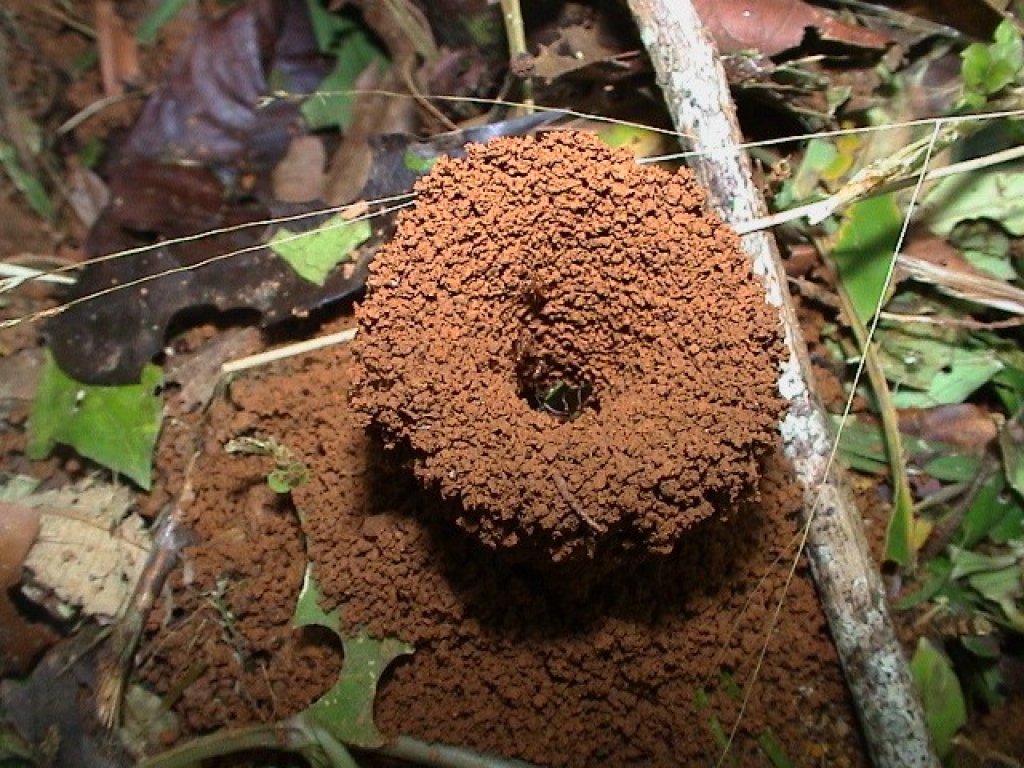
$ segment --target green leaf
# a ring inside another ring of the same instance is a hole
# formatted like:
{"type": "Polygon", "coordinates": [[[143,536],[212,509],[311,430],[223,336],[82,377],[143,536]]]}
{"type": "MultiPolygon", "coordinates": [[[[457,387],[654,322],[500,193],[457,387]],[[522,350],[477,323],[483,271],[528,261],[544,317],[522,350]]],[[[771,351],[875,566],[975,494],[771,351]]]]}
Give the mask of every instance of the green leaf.
{"type": "MultiPolygon", "coordinates": [[[[922,467],[923,473],[937,480],[956,483],[965,483],[970,481],[976,476],[980,463],[979,457],[968,454],[957,453],[951,448],[949,453],[940,455],[925,462],[922,467]]],[[[932,445],[941,446],[941,443],[932,443],[932,445]]]]}
{"type": "Polygon", "coordinates": [[[395,638],[379,640],[370,637],[363,631],[355,638],[343,638],[344,663],[339,679],[333,688],[307,710],[309,716],[321,724],[337,739],[353,746],[371,748],[383,745],[386,741],[373,722],[374,701],[378,684],[387,667],[397,658],[413,653],[413,647],[395,638]]]}
{"type": "Polygon", "coordinates": [[[331,690],[303,713],[324,728],[333,738],[350,745],[373,748],[386,742],[373,723],[373,705],[379,680],[390,663],[400,656],[413,654],[413,647],[395,638],[373,639],[363,629],[354,637],[343,637],[340,633],[340,614],[337,610],[327,613],[320,607],[320,592],[312,572],[312,564],[308,563],[292,623],[298,627],[314,625],[326,627],[342,638],[344,659],[339,679],[331,690]]]}
{"type": "Polygon", "coordinates": [[[1005,567],[997,570],[985,571],[973,574],[967,578],[968,584],[987,600],[1001,605],[1008,601],[1013,601],[1020,597],[1022,588],[1021,581],[1021,571],[1017,562],[1013,562],[1005,567]]]}
{"type": "Polygon", "coordinates": [[[966,697],[976,702],[986,709],[999,706],[1005,702],[1005,682],[1000,667],[1000,653],[997,639],[991,635],[979,636],[963,635],[957,638],[957,643],[947,646],[949,651],[966,697]]]}
{"type": "Polygon", "coordinates": [[[1008,424],[1001,429],[999,435],[999,444],[1002,455],[1006,478],[1011,487],[1024,498],[1024,455],[1017,441],[1017,432],[1020,428],[1020,424],[1015,421],[1008,424]]]}
{"type": "Polygon", "coordinates": [[[387,58],[367,28],[353,17],[329,11],[318,0],[306,0],[319,50],[336,58],[335,68],[319,85],[317,92],[309,97],[302,105],[301,112],[311,130],[339,127],[346,129],[351,126],[354,96],[351,92],[355,87],[357,78],[370,66],[377,65],[382,72],[387,70],[387,58]]]}
{"type": "Polygon", "coordinates": [[[999,571],[1014,565],[1017,559],[1015,555],[1011,553],[997,555],[981,553],[958,547],[950,546],[950,556],[954,567],[950,578],[957,579],[980,573],[999,571]]]}
{"type": "Polygon", "coordinates": [[[936,598],[950,582],[952,566],[948,558],[943,555],[940,555],[924,564],[927,575],[921,587],[918,591],[904,597],[897,601],[895,606],[897,610],[903,611],[911,609],[936,598]]]}
{"type": "Polygon", "coordinates": [[[284,259],[303,279],[322,286],[330,272],[339,264],[349,260],[354,249],[370,238],[372,231],[368,219],[348,220],[336,215],[319,227],[308,232],[295,233],[283,227],[275,234],[269,244],[270,248],[284,259]]]}
{"type": "Polygon", "coordinates": [[[275,493],[282,494],[290,493],[294,489],[308,481],[308,469],[302,464],[297,462],[287,466],[274,468],[267,476],[267,484],[275,493]]]}
{"type": "Polygon", "coordinates": [[[769,730],[759,734],[757,741],[760,747],[767,757],[774,768],[795,768],[795,764],[789,759],[784,747],[777,737],[769,730]]]}
{"type": "Polygon", "coordinates": [[[994,390],[999,398],[1004,410],[1010,413],[1016,413],[1024,407],[1024,371],[1017,367],[1003,355],[999,357],[1008,367],[996,374],[991,381],[994,390]]]}
{"type": "Polygon", "coordinates": [[[18,768],[38,765],[31,746],[24,740],[13,726],[3,723],[0,727],[0,766],[7,768],[18,768]]]}
{"type": "Polygon", "coordinates": [[[302,585],[293,618],[293,625],[297,627],[312,626],[324,626],[336,634],[340,634],[340,614],[338,610],[327,613],[320,606],[321,595],[316,581],[312,574],[312,563],[307,562],[302,585]]]}
{"type": "MultiPolygon", "coordinates": [[[[904,482],[897,482],[890,517],[887,523],[884,544],[884,560],[894,562],[905,568],[910,569],[914,568],[917,549],[920,547],[920,538],[915,536],[915,521],[911,494],[904,482]]],[[[897,463],[890,460],[890,467],[897,463]]]]}
{"type": "Polygon", "coordinates": [[[437,155],[424,156],[410,149],[403,152],[403,164],[407,169],[415,174],[422,175],[428,173],[436,162],[439,156],[437,155]]]}
{"type": "Polygon", "coordinates": [[[951,750],[953,737],[966,722],[966,705],[960,684],[947,657],[925,638],[920,638],[911,663],[911,672],[921,698],[930,734],[940,757],[947,757],[951,750]]]}
{"type": "Polygon", "coordinates": [[[885,282],[902,225],[902,214],[893,195],[888,194],[857,202],[848,208],[840,225],[832,251],[832,256],[858,317],[865,326],[870,326],[872,317],[881,304],[885,282]]]}
{"type": "Polygon", "coordinates": [[[993,45],[976,43],[969,46],[962,52],[962,67],[961,72],[964,90],[964,102],[970,105],[979,106],[985,102],[989,96],[994,96],[1019,79],[1020,72],[1024,59],[1024,49],[1019,31],[1011,20],[1006,19],[996,28],[993,45]]]}
{"type": "Polygon", "coordinates": [[[27,455],[35,460],[45,458],[58,443],[70,446],[80,454],[131,479],[144,489],[150,489],[153,451],[162,421],[162,401],[157,391],[162,382],[162,372],[153,364],[144,367],[140,384],[120,386],[102,386],[84,385],[68,377],[59,367],[48,352],[29,418],[27,455]]]}
{"type": "Polygon", "coordinates": [[[288,447],[280,443],[274,437],[243,436],[229,441],[224,447],[227,452],[271,457],[274,461],[274,469],[267,474],[268,485],[275,493],[286,494],[309,480],[309,471],[305,464],[297,459],[288,447]]]}
{"type": "Polygon", "coordinates": [[[1021,565],[1016,556],[1011,555],[1012,562],[1001,568],[977,572],[967,577],[966,581],[968,585],[986,600],[999,606],[1002,612],[1005,622],[1018,632],[1024,632],[1024,616],[1018,608],[1017,603],[1022,594],[1021,565]]]}
{"type": "Polygon", "coordinates": [[[946,238],[959,223],[984,219],[997,222],[1010,233],[1017,236],[1024,235],[1024,166],[1020,163],[1001,165],[994,169],[984,169],[946,178],[927,194],[922,202],[921,213],[924,221],[933,233],[946,238]]]}
{"type": "Polygon", "coordinates": [[[1004,365],[996,351],[955,330],[935,327],[923,327],[911,329],[898,327],[881,327],[876,335],[878,346],[877,351],[887,379],[895,385],[892,400],[896,408],[929,408],[937,405],[961,403],[1003,369],[1004,365]]]}
{"type": "Polygon", "coordinates": [[[629,149],[637,157],[649,157],[663,153],[663,134],[651,130],[640,125],[609,123],[599,125],[596,131],[598,137],[605,143],[612,147],[629,149]]]}
{"type": "Polygon", "coordinates": [[[137,28],[135,36],[138,42],[145,45],[152,44],[156,39],[159,30],[185,7],[191,0],[162,0],[142,21],[137,28]]]}
{"type": "Polygon", "coordinates": [[[24,170],[18,160],[17,153],[11,145],[0,142],[0,163],[15,186],[24,197],[31,207],[39,216],[47,221],[52,221],[54,214],[51,202],[41,182],[24,170]]]}
{"type": "MultiPolygon", "coordinates": [[[[728,746],[729,740],[720,720],[714,713],[709,711],[708,716],[708,721],[710,730],[715,741],[720,750],[724,751],[728,746]]],[[[710,697],[706,689],[702,687],[695,688],[695,707],[698,712],[710,709],[711,703],[710,697]]],[[[729,764],[735,764],[733,759],[729,764]]]]}
{"type": "Polygon", "coordinates": [[[999,544],[1007,544],[1013,541],[1024,540],[1024,506],[1020,497],[1011,493],[1000,494],[996,501],[997,507],[1005,510],[1002,518],[988,530],[988,538],[993,542],[999,544]]]}
{"type": "Polygon", "coordinates": [[[961,534],[959,546],[966,549],[973,547],[987,537],[998,543],[1002,543],[1012,538],[1021,538],[1024,533],[1024,508],[1019,497],[1007,491],[1005,478],[1000,474],[995,474],[982,484],[972,499],[960,528],[961,534]]]}

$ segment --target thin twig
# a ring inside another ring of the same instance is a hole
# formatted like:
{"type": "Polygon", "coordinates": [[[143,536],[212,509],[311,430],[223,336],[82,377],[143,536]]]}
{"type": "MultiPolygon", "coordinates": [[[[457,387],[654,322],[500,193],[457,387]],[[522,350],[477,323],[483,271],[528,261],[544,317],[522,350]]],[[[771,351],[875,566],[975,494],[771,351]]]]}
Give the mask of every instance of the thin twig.
{"type": "Polygon", "coordinates": [[[585,510],[582,505],[570,491],[565,480],[556,468],[551,468],[549,472],[552,480],[560,494],[577,516],[590,527],[595,530],[602,530],[598,524],[585,510]]]}
{"type": "Polygon", "coordinates": [[[333,334],[315,338],[267,351],[262,353],[238,359],[223,364],[221,368],[221,374],[226,375],[264,365],[334,345],[351,341],[356,335],[358,329],[352,328],[333,334]]]}
{"type": "MultiPolygon", "coordinates": [[[[771,228],[786,223],[805,218],[811,223],[819,222],[836,211],[842,205],[848,204],[858,199],[837,193],[826,199],[744,222],[734,223],[734,228],[742,235],[771,228]]],[[[924,176],[924,183],[932,182],[955,175],[981,170],[1024,157],[1024,146],[1017,146],[1008,149],[928,171],[924,176]]],[[[862,197],[872,197],[912,186],[918,182],[917,175],[893,180],[866,192],[862,197]]]]}

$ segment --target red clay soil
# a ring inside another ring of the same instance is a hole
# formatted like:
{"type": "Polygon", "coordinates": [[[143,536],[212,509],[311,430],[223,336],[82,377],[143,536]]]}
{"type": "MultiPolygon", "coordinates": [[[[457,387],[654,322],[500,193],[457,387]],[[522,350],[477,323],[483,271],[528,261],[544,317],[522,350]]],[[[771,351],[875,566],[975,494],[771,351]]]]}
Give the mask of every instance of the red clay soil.
{"type": "MultiPolygon", "coordinates": [[[[535,197],[516,181],[533,163],[490,173],[509,185],[505,203],[479,207],[498,231],[531,232],[510,210],[518,204],[557,223],[560,188],[570,185],[584,200],[574,215],[620,216],[608,233],[567,225],[516,249],[505,240],[496,248],[445,212],[433,230],[423,208],[447,192],[427,181],[397,240],[406,249],[418,236],[409,222],[445,244],[456,229],[455,254],[423,244],[422,257],[450,261],[397,272],[395,251],[380,261],[373,290],[394,280],[432,296],[389,321],[375,301],[362,314],[363,329],[390,334],[391,357],[380,354],[378,337],[362,345],[358,365],[347,348],[328,349],[276,369],[236,380],[207,416],[188,517],[201,542],[189,550],[150,626],[140,671],[161,693],[185,687],[177,708],[187,733],[285,716],[303,708],[333,685],[339,665],[338,642],[289,627],[306,555],[313,561],[327,609],[339,608],[344,626],[411,642],[416,654],[398,661],[381,686],[376,713],[381,729],[553,766],[708,765],[721,753],[715,735],[733,724],[742,694],[767,639],[766,655],[733,748],[736,766],[771,765],[757,740],[771,734],[795,764],[863,765],[865,761],[833,646],[805,567],[798,567],[773,634],[768,630],[790,564],[800,498],[778,449],[774,376],[777,332],[735,251],[735,241],[699,212],[700,196],[688,177],[641,173],[651,191],[637,202],[637,167],[589,141],[562,136],[516,145],[522,154],[559,168],[565,153],[597,158],[613,171],[585,182],[563,175],[535,197]],[[225,454],[225,441],[246,434],[272,435],[308,465],[311,478],[291,494],[305,521],[306,553],[294,510],[265,487],[266,459],[225,454]],[[370,393],[410,408],[410,425],[432,416],[444,421],[446,439],[418,442],[370,393]],[[606,244],[605,269],[596,269],[577,238],[606,244]],[[620,245],[618,231],[644,238],[644,260],[620,245]],[[359,370],[359,412],[348,403],[353,370],[359,370]],[[663,204],[679,207],[679,229],[661,213],[663,204]],[[457,460],[455,485],[435,463],[457,460]],[[696,470],[715,480],[713,490],[700,492],[696,470]],[[482,454],[448,441],[460,431],[482,454]],[[576,399],[544,398],[556,383],[576,399]],[[368,411],[391,431],[365,429],[368,411]],[[459,403],[446,411],[432,398],[442,393],[459,403]],[[381,447],[381,433],[401,447],[397,452],[381,447]],[[544,463],[559,472],[564,484],[543,473],[544,463]],[[518,448],[501,424],[528,442],[518,448]],[[612,566],[593,564],[605,551],[612,566]]],[[[449,176],[495,157],[494,148],[476,149],[466,165],[444,162],[433,177],[464,191],[449,176]]],[[[182,465],[189,440],[168,429],[159,466],[182,465]]]]}
{"type": "Polygon", "coordinates": [[[691,173],[638,165],[629,151],[614,151],[593,135],[566,131],[471,146],[465,159],[443,158],[417,186],[416,208],[401,217],[398,232],[373,262],[367,300],[360,306],[352,403],[389,446],[409,447],[415,476],[453,501],[457,523],[492,548],[531,552],[533,562],[585,557],[606,562],[611,554],[668,553],[693,527],[716,513],[732,514],[740,500],[755,501],[760,460],[773,449],[782,405],[776,391],[781,342],[778,317],[768,306],[733,233],[704,208],[704,198],[691,173]]]}
{"type": "MultiPolygon", "coordinates": [[[[754,667],[788,568],[799,498],[777,453],[768,458],[759,485],[760,503],[725,519],[712,519],[681,541],[674,555],[611,575],[579,601],[574,594],[571,572],[542,578],[533,569],[505,562],[442,519],[443,499],[420,490],[414,480],[375,446],[346,402],[352,358],[345,348],[319,352],[294,369],[238,381],[210,414],[204,455],[194,476],[195,498],[189,506],[190,523],[204,543],[185,550],[186,565],[172,579],[173,595],[153,616],[141,672],[163,693],[192,678],[176,708],[188,733],[288,715],[303,708],[333,684],[340,663],[335,644],[290,629],[289,619],[301,582],[301,536],[293,513],[265,489],[265,461],[223,453],[225,440],[243,434],[275,435],[308,464],[312,480],[294,491],[295,503],[307,519],[308,549],[330,608],[337,606],[348,626],[364,625],[376,636],[397,635],[415,645],[415,655],[400,661],[379,692],[378,721],[387,734],[404,733],[551,765],[706,765],[717,752],[712,716],[729,727],[738,707],[721,673],[743,685],[754,667]],[[696,708],[697,688],[710,692],[710,708],[696,708]]],[[[770,729],[796,764],[865,765],[847,694],[810,578],[801,565],[792,584],[734,747],[739,765],[769,765],[755,740],[770,729]]]]}

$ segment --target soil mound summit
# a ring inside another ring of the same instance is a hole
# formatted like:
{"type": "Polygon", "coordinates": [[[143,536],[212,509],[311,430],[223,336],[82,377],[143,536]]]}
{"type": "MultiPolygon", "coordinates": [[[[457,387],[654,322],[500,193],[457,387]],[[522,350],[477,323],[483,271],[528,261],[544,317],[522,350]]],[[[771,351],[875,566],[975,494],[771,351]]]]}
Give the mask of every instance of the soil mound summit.
{"type": "Polygon", "coordinates": [[[359,306],[352,402],[363,421],[389,447],[404,450],[419,481],[449,500],[455,522],[485,544],[533,562],[558,562],[668,552],[697,522],[748,507],[756,494],[761,463],[774,449],[782,403],[776,389],[781,342],[779,324],[730,229],[704,208],[704,196],[691,174],[638,165],[628,151],[613,150],[588,133],[552,132],[537,138],[506,138],[470,147],[466,159],[441,159],[416,188],[416,206],[402,215],[396,235],[373,262],[366,300],[359,306]]]}

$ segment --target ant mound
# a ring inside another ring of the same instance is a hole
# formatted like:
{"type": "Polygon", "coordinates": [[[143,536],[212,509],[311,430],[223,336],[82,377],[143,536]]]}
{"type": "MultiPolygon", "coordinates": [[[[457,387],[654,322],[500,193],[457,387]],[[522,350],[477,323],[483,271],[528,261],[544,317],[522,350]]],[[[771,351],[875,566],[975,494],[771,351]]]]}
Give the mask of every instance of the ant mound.
{"type": "Polygon", "coordinates": [[[667,553],[690,528],[714,515],[727,516],[756,502],[761,460],[775,448],[782,403],[776,392],[781,343],[779,323],[731,230],[703,207],[705,197],[691,174],[637,165],[629,151],[612,150],[591,134],[554,131],[539,138],[505,138],[469,147],[466,159],[442,158],[416,186],[416,206],[400,216],[397,234],[376,256],[358,319],[351,404],[388,448],[402,448],[420,482],[450,501],[456,523],[488,546],[533,562],[570,562],[667,553]]]}

